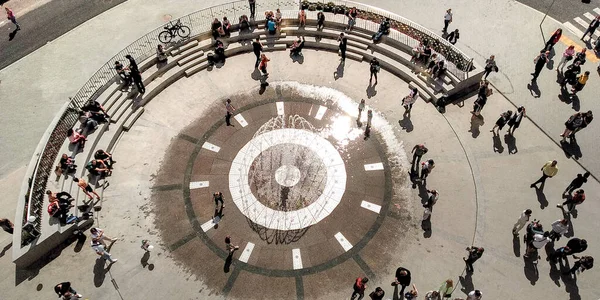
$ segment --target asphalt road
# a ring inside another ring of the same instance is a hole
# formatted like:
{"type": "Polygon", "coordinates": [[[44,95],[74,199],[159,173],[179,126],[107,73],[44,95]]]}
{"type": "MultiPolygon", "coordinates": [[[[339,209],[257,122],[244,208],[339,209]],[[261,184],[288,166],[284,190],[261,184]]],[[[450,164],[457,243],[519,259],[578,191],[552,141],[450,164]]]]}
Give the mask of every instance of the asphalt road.
{"type": "MultiPolygon", "coordinates": [[[[88,20],[117,5],[127,0],[54,0],[22,16],[17,16],[17,20],[21,27],[21,31],[15,31],[15,26],[10,22],[0,28],[0,69],[2,69],[60,36],[88,20]]],[[[5,17],[5,12],[2,10],[2,16],[5,17]]]]}
{"type": "Polygon", "coordinates": [[[549,11],[548,9],[554,0],[518,0],[518,1],[535,9],[543,13],[548,11],[548,15],[561,22],[562,23],[569,21],[576,17],[581,17],[586,12],[591,12],[595,8],[600,6],[600,0],[590,0],[590,3],[582,3],[581,0],[555,0],[554,3],[549,11]]]}

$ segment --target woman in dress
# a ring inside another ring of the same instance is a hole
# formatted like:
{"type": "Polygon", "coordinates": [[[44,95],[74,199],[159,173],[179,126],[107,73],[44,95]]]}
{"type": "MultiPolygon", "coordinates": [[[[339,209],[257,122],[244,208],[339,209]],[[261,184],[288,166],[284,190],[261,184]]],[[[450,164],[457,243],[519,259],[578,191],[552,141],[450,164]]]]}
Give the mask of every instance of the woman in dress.
{"type": "Polygon", "coordinates": [[[566,139],[569,135],[583,124],[583,113],[578,112],[571,116],[565,123],[565,127],[566,127],[564,131],[560,136],[562,137],[562,141],[565,141],[566,139]]]}
{"type": "Polygon", "coordinates": [[[404,106],[405,110],[405,114],[410,114],[413,104],[415,103],[418,97],[419,93],[417,89],[418,88],[412,88],[412,89],[409,95],[405,97],[404,97],[402,105],[404,106]]]}
{"type": "Polygon", "coordinates": [[[507,133],[511,135],[513,135],[515,130],[519,127],[521,122],[524,117],[526,117],[526,111],[524,107],[520,106],[517,111],[510,119],[508,122],[508,129],[507,133]]]}
{"type": "Polygon", "coordinates": [[[500,130],[502,130],[505,125],[507,124],[510,119],[512,115],[512,111],[508,110],[500,115],[499,119],[496,121],[495,126],[489,131],[494,133],[494,135],[498,135],[500,130]],[[498,128],[498,129],[496,132],[495,129],[498,128]]]}

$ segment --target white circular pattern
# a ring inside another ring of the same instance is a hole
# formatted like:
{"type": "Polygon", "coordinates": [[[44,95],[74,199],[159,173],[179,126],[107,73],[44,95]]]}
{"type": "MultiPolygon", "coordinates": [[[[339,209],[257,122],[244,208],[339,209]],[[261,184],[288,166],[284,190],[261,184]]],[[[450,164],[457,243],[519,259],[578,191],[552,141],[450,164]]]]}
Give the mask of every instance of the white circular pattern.
{"type": "Polygon", "coordinates": [[[296,185],[300,180],[301,176],[301,172],[297,167],[288,165],[283,165],[276,170],[275,174],[275,178],[276,182],[283,186],[292,187],[296,185]]]}
{"type": "Polygon", "coordinates": [[[275,230],[298,230],[318,223],[330,214],[340,202],[344,193],[346,184],[346,172],[345,165],[339,153],[331,143],[315,133],[305,130],[286,128],[266,132],[254,138],[241,148],[232,162],[229,174],[229,186],[233,201],[243,214],[256,224],[275,230]],[[259,202],[253,194],[248,182],[248,175],[252,164],[262,151],[274,146],[287,143],[300,145],[308,148],[318,155],[327,169],[327,180],[322,193],[316,201],[306,207],[292,211],[281,211],[272,209],[259,202]]]}

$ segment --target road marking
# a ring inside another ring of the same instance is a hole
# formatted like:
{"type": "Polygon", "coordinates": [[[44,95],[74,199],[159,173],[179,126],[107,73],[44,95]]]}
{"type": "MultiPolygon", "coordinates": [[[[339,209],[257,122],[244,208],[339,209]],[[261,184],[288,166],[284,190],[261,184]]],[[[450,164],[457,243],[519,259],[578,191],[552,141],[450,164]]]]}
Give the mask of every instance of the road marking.
{"type": "Polygon", "coordinates": [[[584,21],[584,20],[579,17],[575,17],[577,18],[574,18],[575,23],[576,22],[585,28],[589,27],[588,26],[588,23],[584,21]]]}
{"type": "Polygon", "coordinates": [[[335,237],[346,252],[348,251],[353,247],[351,243],[345,238],[341,232],[337,232],[339,233],[335,234],[335,237]]]}
{"type": "Polygon", "coordinates": [[[296,248],[297,249],[292,249],[293,263],[293,268],[294,270],[301,269],[303,268],[301,256],[300,249],[296,248]]]}
{"type": "Polygon", "coordinates": [[[600,8],[594,8],[593,11],[598,14],[600,15],[600,8]]]}
{"type": "Polygon", "coordinates": [[[383,170],[384,168],[382,163],[375,163],[373,164],[366,164],[364,165],[365,171],[383,170]]]}
{"type": "Polygon", "coordinates": [[[276,102],[277,112],[278,115],[284,115],[284,103],[282,102],[276,102]]]}
{"type": "Polygon", "coordinates": [[[365,201],[362,201],[361,206],[362,207],[372,211],[378,214],[380,213],[381,207],[381,206],[376,204],[365,201]]]}
{"type": "MultiPolygon", "coordinates": [[[[580,30],[575,26],[572,23],[568,22],[563,23],[563,24],[566,28],[572,32],[577,36],[579,37],[583,36],[583,32],[580,30]]],[[[561,40],[562,40],[564,36],[561,36],[561,40]]]]}
{"type": "Polygon", "coordinates": [[[208,142],[205,142],[202,146],[202,148],[215,152],[219,152],[220,151],[220,147],[217,146],[208,142]]]}
{"type": "MultiPolygon", "coordinates": [[[[565,35],[561,35],[560,41],[564,44],[568,46],[573,45],[575,46],[575,50],[576,52],[580,52],[583,47],[578,44],[578,42],[572,40],[565,35]]],[[[595,63],[599,63],[600,59],[598,59],[593,51],[587,51],[586,55],[587,61],[588,61],[595,63]]],[[[583,32],[580,32],[579,36],[583,36],[583,32]]],[[[571,26],[575,27],[571,23],[570,27],[571,26]]],[[[567,21],[564,25],[566,26],[567,21]]],[[[577,29],[574,30],[578,31],[577,29]]]]}
{"type": "Polygon", "coordinates": [[[242,127],[246,127],[248,124],[244,118],[241,114],[238,114],[234,116],[234,118],[242,127]]]}
{"type": "Polygon", "coordinates": [[[588,12],[585,12],[584,15],[585,17],[591,21],[591,20],[595,19],[595,16],[588,12]]]}
{"type": "Polygon", "coordinates": [[[212,219],[210,220],[201,225],[201,229],[205,232],[206,232],[215,226],[220,220],[220,218],[216,217],[218,218],[212,219]]]}
{"type": "Polygon", "coordinates": [[[247,263],[254,248],[255,244],[248,242],[245,247],[242,253],[239,258],[239,260],[245,263],[247,263]]]}
{"type": "Polygon", "coordinates": [[[195,189],[209,187],[209,181],[198,181],[196,182],[190,182],[189,187],[191,189],[195,189]]]}
{"type": "Polygon", "coordinates": [[[328,108],[324,106],[320,106],[318,111],[317,112],[315,116],[315,119],[320,120],[322,119],[327,109],[328,108]]]}

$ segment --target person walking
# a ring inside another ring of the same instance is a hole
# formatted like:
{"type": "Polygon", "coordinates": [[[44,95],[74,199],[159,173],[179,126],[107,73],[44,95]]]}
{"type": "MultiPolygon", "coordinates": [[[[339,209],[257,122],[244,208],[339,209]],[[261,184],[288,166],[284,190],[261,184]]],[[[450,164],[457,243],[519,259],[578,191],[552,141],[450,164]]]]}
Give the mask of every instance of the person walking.
{"type": "Polygon", "coordinates": [[[218,209],[219,205],[219,201],[221,204],[221,209],[225,208],[224,207],[224,205],[223,194],[220,192],[215,192],[213,195],[214,200],[215,204],[215,209],[218,209]]]}
{"type": "Polygon", "coordinates": [[[235,125],[231,124],[230,120],[232,116],[236,109],[235,108],[231,103],[231,99],[227,99],[225,105],[226,113],[225,122],[226,120],[226,125],[229,126],[235,127],[235,125]]]}
{"type": "Polygon", "coordinates": [[[325,16],[323,12],[321,11],[320,10],[317,14],[317,30],[323,30],[324,28],[325,16]]]}
{"type": "Polygon", "coordinates": [[[367,127],[371,128],[370,127],[372,126],[373,112],[371,109],[367,111],[367,127]]]}
{"type": "Polygon", "coordinates": [[[550,51],[544,51],[546,52],[542,52],[534,59],[535,67],[534,73],[530,73],[533,75],[532,82],[536,81],[541,71],[549,60],[548,56],[550,55],[550,51]]]}
{"type": "Polygon", "coordinates": [[[572,256],[576,259],[578,259],[570,270],[562,273],[565,274],[573,274],[573,275],[579,272],[583,272],[592,268],[593,268],[593,264],[594,260],[592,256],[581,256],[583,257],[572,256]]]}
{"type": "Polygon", "coordinates": [[[376,57],[375,58],[374,56],[370,62],[370,79],[369,83],[371,84],[373,77],[375,77],[375,83],[376,85],[378,81],[377,74],[380,70],[380,64],[376,57]]]}
{"type": "Polygon", "coordinates": [[[446,38],[452,45],[456,44],[456,43],[460,36],[459,33],[459,29],[456,29],[450,33],[446,36],[446,38]]]}
{"type": "Polygon", "coordinates": [[[569,138],[574,139],[575,139],[575,134],[581,130],[587,127],[593,120],[593,115],[592,111],[587,111],[584,115],[582,124],[573,131],[569,136],[569,138]]]}
{"type": "Polygon", "coordinates": [[[438,291],[439,296],[444,299],[449,298],[450,298],[453,291],[454,290],[453,281],[452,279],[447,279],[440,287],[438,291]]]}
{"type": "Polygon", "coordinates": [[[465,260],[466,268],[466,272],[469,273],[473,273],[474,271],[473,265],[477,260],[481,258],[484,252],[484,248],[471,246],[466,248],[466,251],[468,251],[468,257],[463,257],[464,262],[465,260]]]}
{"type": "Polygon", "coordinates": [[[564,132],[560,135],[562,137],[562,141],[564,142],[568,136],[583,124],[583,113],[579,112],[578,112],[570,116],[570,117],[565,123],[565,128],[564,132]]]}
{"type": "Polygon", "coordinates": [[[402,285],[401,286],[401,288],[399,292],[399,297],[402,297],[404,291],[406,287],[410,285],[411,279],[411,272],[407,269],[403,267],[398,267],[395,273],[395,279],[393,283],[392,281],[392,286],[402,285]]]}
{"type": "Polygon", "coordinates": [[[427,292],[424,297],[424,300],[442,300],[442,299],[439,292],[437,291],[432,291],[434,290],[427,292]]]}
{"type": "Polygon", "coordinates": [[[521,214],[518,220],[517,221],[514,225],[512,231],[513,235],[518,235],[520,230],[525,226],[530,219],[532,213],[532,209],[525,209],[521,214]]]}
{"type": "Polygon", "coordinates": [[[75,291],[72,286],[70,282],[63,282],[56,285],[55,284],[54,290],[58,297],[65,297],[63,298],[74,296],[78,298],[84,297],[76,291],[75,291]]]}
{"type": "Polygon", "coordinates": [[[515,130],[519,127],[521,122],[524,117],[526,117],[526,112],[525,107],[521,106],[516,110],[518,111],[514,114],[512,116],[508,122],[508,129],[507,133],[511,135],[513,135],[515,130]]]}
{"type": "Polygon", "coordinates": [[[83,178],[76,178],[76,177],[72,180],[78,184],[78,185],[89,198],[91,201],[93,198],[91,194],[94,194],[99,201],[100,197],[92,188],[83,178]]]}
{"type": "Polygon", "coordinates": [[[256,6],[256,0],[248,0],[249,4],[250,12],[250,18],[254,19],[255,18],[256,6]]]}
{"type": "Polygon", "coordinates": [[[259,69],[262,73],[263,76],[268,76],[269,74],[267,71],[267,64],[270,60],[264,53],[260,55],[261,59],[259,65],[259,69]]]}
{"type": "Polygon", "coordinates": [[[341,55],[341,60],[344,64],[346,57],[347,43],[347,39],[344,34],[345,33],[340,33],[340,34],[337,40],[339,43],[339,48],[341,55]]]}
{"type": "Polygon", "coordinates": [[[585,64],[586,60],[587,50],[585,47],[580,50],[581,51],[576,53],[574,59],[573,64],[578,63],[581,65],[585,64]]]}
{"type": "MultiPolygon", "coordinates": [[[[365,109],[366,103],[364,99],[361,99],[361,101],[358,106],[358,114],[357,123],[362,124],[360,121],[361,120],[362,112],[365,109]]],[[[360,124],[359,127],[361,126],[360,124]]]]}
{"type": "Polygon", "coordinates": [[[567,219],[558,219],[551,224],[552,228],[552,230],[550,233],[549,237],[552,241],[553,242],[559,240],[561,236],[562,236],[567,232],[569,228],[568,221],[567,219]]]}
{"type": "Polygon", "coordinates": [[[366,277],[361,277],[357,278],[353,286],[353,292],[351,296],[351,300],[355,299],[359,300],[363,299],[364,295],[364,291],[365,291],[367,287],[366,283],[370,280],[366,277]]]}
{"type": "Polygon", "coordinates": [[[136,86],[137,89],[140,94],[144,94],[145,92],[145,87],[142,80],[141,73],[138,66],[136,60],[129,54],[125,56],[129,61],[130,65],[129,63],[128,69],[130,70],[130,74],[131,78],[136,86]]]}
{"type": "Polygon", "coordinates": [[[351,31],[356,23],[356,19],[358,15],[358,11],[357,11],[356,7],[352,7],[346,14],[346,15],[348,18],[348,25],[345,30],[347,31],[351,31]]]}
{"type": "Polygon", "coordinates": [[[566,201],[565,201],[561,204],[557,204],[557,207],[563,210],[565,205],[567,206],[567,210],[566,212],[570,214],[576,206],[582,204],[585,200],[586,197],[583,189],[578,189],[572,197],[568,196],[567,197],[566,201]]]}
{"type": "Polygon", "coordinates": [[[578,76],[576,84],[572,87],[571,91],[572,95],[574,95],[578,92],[582,90],[586,84],[588,79],[589,79],[590,72],[589,71],[585,71],[583,75],[578,76]]]}
{"type": "Polygon", "coordinates": [[[119,239],[115,238],[111,238],[105,235],[103,230],[99,228],[92,228],[90,229],[91,237],[92,241],[95,241],[101,244],[105,247],[106,247],[105,239],[106,240],[110,240],[111,244],[117,241],[119,239]]]}
{"type": "Polygon", "coordinates": [[[416,87],[413,87],[410,93],[410,94],[403,98],[402,105],[404,106],[405,110],[404,115],[410,115],[411,110],[413,105],[416,101],[419,95],[419,93],[416,87]]]}
{"type": "Polygon", "coordinates": [[[572,60],[574,57],[575,53],[575,49],[574,45],[570,45],[564,52],[562,56],[561,60],[557,66],[556,70],[558,73],[559,69],[562,71],[567,62],[572,60]]]}
{"type": "Polygon", "coordinates": [[[510,110],[508,110],[500,115],[499,119],[496,122],[494,126],[490,132],[494,133],[492,134],[495,135],[499,135],[499,133],[503,128],[509,121],[510,120],[512,115],[512,111],[510,110]],[[496,129],[496,128],[498,128],[497,132],[496,129]]]}
{"type": "Polygon", "coordinates": [[[446,12],[446,14],[444,16],[444,25],[443,32],[446,33],[449,25],[453,20],[453,14],[451,9],[447,9],[446,12]]]}
{"type": "Polygon", "coordinates": [[[575,62],[567,67],[567,71],[565,71],[563,75],[563,79],[560,83],[561,89],[566,89],[566,85],[567,83],[573,85],[575,84],[577,80],[577,76],[581,71],[581,69],[580,62],[575,62]]]}
{"type": "Polygon", "coordinates": [[[495,55],[491,55],[487,60],[486,58],[486,64],[484,70],[484,74],[483,79],[486,80],[489,74],[493,71],[498,72],[498,68],[496,64],[495,57],[495,55]]]}
{"type": "Polygon", "coordinates": [[[14,230],[14,224],[9,220],[4,218],[0,218],[0,227],[6,232],[10,234],[13,234],[14,230]]]}
{"type": "Polygon", "coordinates": [[[418,171],[418,166],[420,162],[422,156],[428,152],[428,148],[423,144],[416,144],[411,151],[413,154],[412,164],[411,171],[414,170],[418,171]]]}
{"type": "Polygon", "coordinates": [[[473,290],[475,291],[471,291],[467,296],[467,299],[465,300],[481,300],[482,298],[482,292],[479,290],[473,290]]]}
{"type": "Polygon", "coordinates": [[[91,245],[92,249],[96,252],[96,254],[100,256],[104,259],[108,261],[112,264],[113,263],[115,263],[119,260],[111,257],[113,256],[106,250],[104,245],[98,241],[96,241],[92,240],[91,245]]]}
{"type": "Polygon", "coordinates": [[[385,293],[381,287],[377,287],[374,291],[369,294],[369,296],[371,299],[372,300],[383,300],[385,293]]]}
{"type": "Polygon", "coordinates": [[[552,34],[546,43],[544,49],[546,51],[550,51],[553,47],[560,39],[562,35],[562,29],[559,28],[552,34]]]}
{"type": "Polygon", "coordinates": [[[535,188],[538,183],[541,183],[541,187],[545,185],[545,182],[547,178],[551,178],[557,174],[558,172],[557,162],[558,161],[554,160],[553,161],[549,161],[545,164],[543,166],[541,169],[542,173],[542,176],[535,182],[530,185],[531,188],[535,188]]]}
{"type": "Polygon", "coordinates": [[[234,252],[239,249],[239,247],[238,245],[234,245],[233,246],[231,237],[228,234],[225,238],[226,249],[228,252],[228,256],[233,256],[234,252]]]}
{"type": "Polygon", "coordinates": [[[552,241],[550,238],[550,232],[545,232],[542,234],[538,233],[533,235],[533,239],[529,245],[528,243],[526,254],[523,255],[524,259],[529,257],[533,254],[537,252],[537,250],[544,248],[546,244],[552,241]]]}
{"type": "Polygon", "coordinates": [[[260,41],[260,37],[257,37],[255,41],[252,42],[253,50],[254,53],[256,57],[255,68],[256,69],[258,68],[261,58],[261,53],[263,50],[263,46],[261,42],[260,41]]]}
{"type": "Polygon", "coordinates": [[[430,159],[425,162],[422,163],[421,173],[420,180],[422,182],[426,181],[426,179],[431,172],[432,170],[435,166],[434,161],[433,159],[430,159]]]}
{"type": "Polygon", "coordinates": [[[435,190],[427,190],[428,196],[428,198],[426,202],[423,206],[424,208],[424,212],[422,220],[425,221],[430,219],[432,213],[432,209],[435,204],[439,198],[439,193],[435,190]]]}
{"type": "Polygon", "coordinates": [[[583,174],[580,173],[576,175],[576,178],[572,180],[563,193],[563,195],[571,195],[572,192],[577,189],[581,188],[584,183],[586,183],[590,175],[591,175],[590,172],[586,172],[583,174]]]}
{"type": "Polygon", "coordinates": [[[600,16],[596,16],[589,24],[588,27],[581,38],[579,39],[583,41],[585,37],[589,34],[590,38],[590,41],[593,37],[593,35],[598,27],[600,26],[600,16]]]}
{"type": "Polygon", "coordinates": [[[16,30],[20,30],[21,29],[20,26],[17,21],[13,11],[10,8],[6,7],[5,6],[5,10],[7,15],[7,19],[8,19],[16,26],[16,30]]]}

